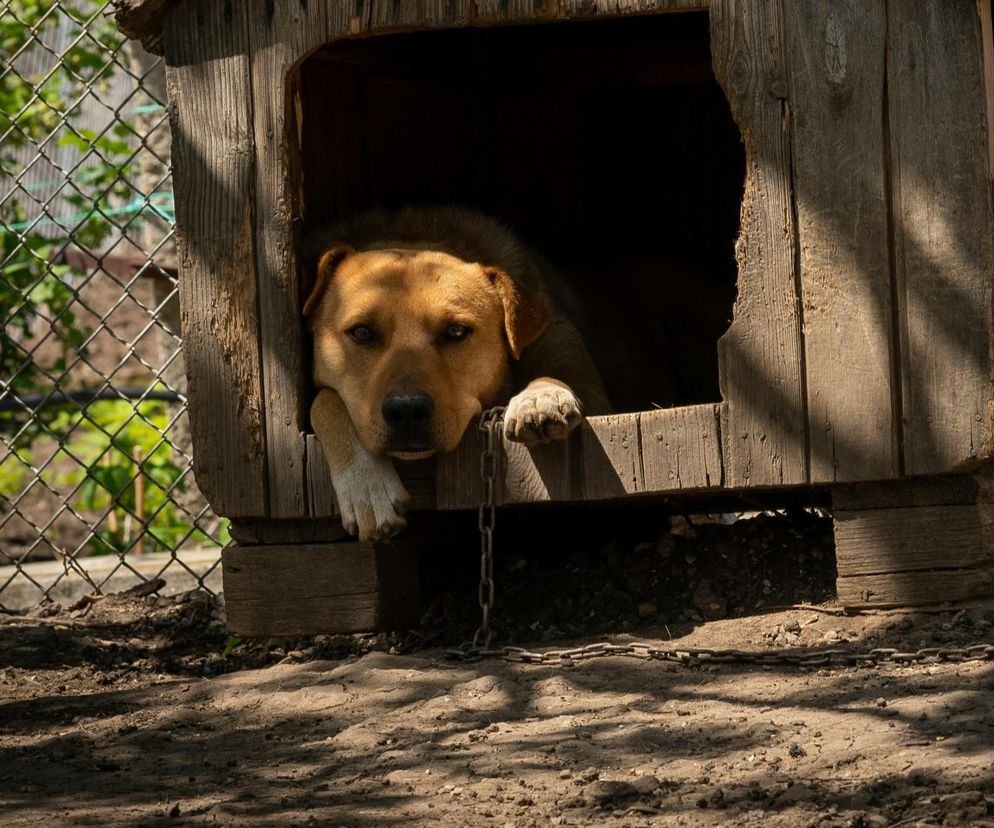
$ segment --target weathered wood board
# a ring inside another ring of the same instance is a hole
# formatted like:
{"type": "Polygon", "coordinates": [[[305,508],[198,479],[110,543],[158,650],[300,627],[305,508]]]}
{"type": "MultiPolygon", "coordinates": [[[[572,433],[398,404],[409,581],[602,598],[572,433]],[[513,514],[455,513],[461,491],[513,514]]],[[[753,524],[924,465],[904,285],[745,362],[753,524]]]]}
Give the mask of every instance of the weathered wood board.
{"type": "Polygon", "coordinates": [[[306,515],[307,505],[304,427],[310,383],[304,369],[305,340],[301,314],[300,280],[295,252],[296,232],[302,209],[294,143],[297,132],[291,94],[291,71],[299,57],[328,40],[325,14],[318,4],[268,3],[263,0],[247,0],[255,139],[255,238],[259,304],[258,308],[263,388],[266,409],[268,514],[276,518],[306,515]]]}
{"type": "Polygon", "coordinates": [[[885,5],[877,1],[857,4],[827,0],[786,4],[789,51],[790,105],[793,124],[793,161],[803,314],[811,483],[896,477],[900,470],[892,378],[896,352],[892,334],[893,314],[890,285],[884,131],[885,5]]]}
{"type": "Polygon", "coordinates": [[[961,569],[951,570],[891,573],[883,575],[847,577],[840,576],[836,583],[837,600],[845,607],[863,609],[909,607],[968,601],[989,596],[994,586],[994,570],[961,569]]]}
{"type": "MultiPolygon", "coordinates": [[[[590,417],[567,440],[530,448],[501,439],[498,451],[494,501],[499,505],[556,500],[612,500],[631,494],[702,491],[722,487],[719,406],[708,404],[636,413],[590,417]]],[[[480,442],[474,428],[455,452],[437,457],[436,476],[437,509],[477,508],[483,490],[480,481],[480,442]]]]}
{"type": "Polygon", "coordinates": [[[838,573],[837,595],[848,606],[909,606],[966,600],[990,593],[994,568],[994,499],[990,478],[965,476],[887,482],[833,487],[833,515],[838,573]]]}
{"type": "Polygon", "coordinates": [[[939,4],[922,0],[888,4],[887,37],[887,87],[893,193],[893,233],[900,336],[904,466],[907,475],[942,473],[991,455],[992,393],[991,373],[994,246],[987,99],[983,72],[985,47],[975,0],[953,0],[939,4]]]}
{"type": "Polygon", "coordinates": [[[253,191],[255,151],[246,7],[217,0],[205,0],[183,14],[172,14],[167,18],[168,63],[166,72],[172,133],[178,248],[182,276],[179,281],[182,330],[189,382],[188,395],[198,485],[217,513],[230,517],[266,514],[265,420],[259,351],[258,298],[255,267],[253,191]],[[187,35],[190,24],[196,23],[198,37],[187,35]]]}
{"type": "Polygon", "coordinates": [[[274,546],[235,546],[222,550],[222,561],[227,627],[232,634],[247,637],[291,637],[304,635],[391,630],[414,626],[418,621],[420,606],[416,552],[414,547],[398,544],[344,543],[274,546]]]}
{"type": "Polygon", "coordinates": [[[787,87],[783,0],[715,0],[711,4],[711,38],[715,73],[727,96],[747,150],[747,175],[737,252],[739,268],[738,293],[731,327],[719,342],[721,397],[729,403],[723,410],[724,463],[726,484],[733,487],[801,484],[808,481],[805,439],[806,419],[800,309],[797,291],[797,240],[790,181],[790,123],[786,103],[787,87]]]}

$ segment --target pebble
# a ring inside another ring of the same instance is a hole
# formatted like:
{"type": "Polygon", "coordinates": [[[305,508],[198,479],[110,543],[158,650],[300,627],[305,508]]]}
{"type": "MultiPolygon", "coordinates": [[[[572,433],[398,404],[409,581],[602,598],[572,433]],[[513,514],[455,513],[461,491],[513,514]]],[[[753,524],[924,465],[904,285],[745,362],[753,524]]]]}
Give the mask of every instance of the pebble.
{"type": "Polygon", "coordinates": [[[882,696],[875,701],[876,706],[880,708],[885,708],[887,705],[887,701],[882,696]]]}
{"type": "Polygon", "coordinates": [[[657,790],[660,786],[659,780],[654,775],[645,775],[635,778],[630,784],[639,795],[647,795],[652,793],[657,790]]]}
{"type": "Polygon", "coordinates": [[[636,797],[639,793],[635,786],[628,782],[617,780],[598,780],[589,784],[583,791],[583,797],[590,805],[603,805],[618,800],[636,797]]]}

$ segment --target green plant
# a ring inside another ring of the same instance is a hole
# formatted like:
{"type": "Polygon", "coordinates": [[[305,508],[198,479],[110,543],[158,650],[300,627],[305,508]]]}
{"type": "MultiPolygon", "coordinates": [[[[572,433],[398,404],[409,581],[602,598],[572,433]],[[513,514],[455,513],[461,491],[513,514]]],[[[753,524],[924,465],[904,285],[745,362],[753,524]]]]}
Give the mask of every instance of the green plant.
{"type": "Polygon", "coordinates": [[[211,538],[194,525],[193,518],[175,503],[176,495],[184,490],[183,470],[175,462],[173,448],[163,436],[169,422],[165,404],[155,401],[139,403],[136,408],[126,401],[103,401],[88,405],[86,412],[64,413],[52,424],[55,432],[69,435],[60,450],[74,460],[67,471],[55,474],[51,484],[77,491],[72,503],[75,510],[108,514],[90,544],[91,553],[125,552],[144,531],[145,551],[170,550],[187,541],[203,544],[227,543],[227,525],[222,523],[218,538],[211,538]]]}
{"type": "Polygon", "coordinates": [[[133,128],[121,121],[105,134],[74,125],[89,90],[104,88],[116,69],[115,55],[124,41],[104,12],[108,0],[80,4],[65,0],[11,0],[0,20],[0,53],[14,58],[0,74],[0,182],[10,182],[8,196],[0,201],[0,314],[6,334],[0,341],[0,389],[18,394],[45,389],[64,372],[72,355],[80,352],[91,332],[72,311],[80,272],[53,263],[54,254],[69,244],[95,252],[112,232],[111,218],[132,189],[127,180],[134,151],[126,138],[135,135],[133,128]],[[25,203],[30,187],[19,182],[18,151],[33,144],[43,152],[58,133],[57,145],[76,147],[82,161],[58,189],[58,197],[46,205],[48,214],[29,218],[25,203]],[[26,77],[15,69],[31,52],[42,48],[46,34],[68,21],[70,46],[61,54],[56,70],[26,77]],[[39,317],[49,326],[60,346],[46,361],[24,345],[39,317]]]}

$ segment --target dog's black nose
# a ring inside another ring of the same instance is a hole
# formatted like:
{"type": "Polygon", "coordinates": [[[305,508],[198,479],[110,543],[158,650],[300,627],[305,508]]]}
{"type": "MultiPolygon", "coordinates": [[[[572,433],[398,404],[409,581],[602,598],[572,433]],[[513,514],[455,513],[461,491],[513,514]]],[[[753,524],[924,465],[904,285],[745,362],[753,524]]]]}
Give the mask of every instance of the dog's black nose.
{"type": "Polygon", "coordinates": [[[398,451],[422,451],[430,448],[429,427],[435,404],[430,396],[422,394],[389,396],[384,400],[381,411],[389,430],[389,448],[398,451]]]}

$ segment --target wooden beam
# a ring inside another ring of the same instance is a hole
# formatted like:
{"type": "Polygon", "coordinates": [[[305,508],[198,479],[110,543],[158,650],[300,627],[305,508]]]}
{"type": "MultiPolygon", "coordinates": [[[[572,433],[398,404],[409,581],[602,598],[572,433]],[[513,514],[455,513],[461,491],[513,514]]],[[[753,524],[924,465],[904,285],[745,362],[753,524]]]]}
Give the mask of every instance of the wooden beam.
{"type": "Polygon", "coordinates": [[[987,137],[988,159],[991,178],[994,182],[994,21],[992,21],[992,0],[976,0],[978,16],[980,21],[983,55],[983,71],[986,115],[987,119],[987,137]]]}
{"type": "Polygon", "coordinates": [[[221,551],[227,625],[231,634],[246,637],[286,638],[307,635],[395,630],[417,625],[420,605],[415,547],[400,544],[344,543],[306,545],[229,547],[221,551]]]}
{"type": "Polygon", "coordinates": [[[272,517],[300,517],[308,514],[306,483],[306,444],[303,432],[309,429],[308,412],[309,377],[305,376],[303,353],[310,345],[303,330],[296,249],[296,230],[301,218],[302,204],[298,166],[296,114],[291,95],[291,73],[298,58],[329,40],[325,13],[319,4],[273,3],[262,0],[244,0],[249,9],[252,87],[256,154],[255,201],[255,232],[259,301],[258,313],[262,339],[262,369],[266,404],[268,512],[272,517]]]}
{"type": "Polygon", "coordinates": [[[216,513],[229,517],[266,514],[265,431],[262,397],[254,242],[253,115],[248,53],[248,23],[245,5],[216,0],[205,0],[188,9],[189,15],[170,15],[167,19],[168,50],[166,56],[176,204],[176,228],[181,276],[179,284],[191,427],[198,485],[216,513]]]}
{"type": "Polygon", "coordinates": [[[990,595],[994,582],[991,570],[957,569],[944,571],[905,572],[871,576],[841,577],[837,579],[837,599],[845,608],[858,609],[909,607],[961,602],[980,599],[990,595]]]}
{"type": "Polygon", "coordinates": [[[790,124],[786,108],[787,86],[782,0],[714,0],[711,5],[711,36],[715,74],[726,95],[745,144],[747,169],[737,250],[738,291],[732,324],[719,343],[719,373],[723,400],[727,400],[722,424],[725,483],[734,487],[800,484],[808,481],[805,439],[806,421],[801,320],[797,289],[797,241],[790,176],[790,124]]]}
{"type": "Polygon", "coordinates": [[[907,475],[951,472],[992,455],[994,395],[992,391],[992,285],[994,281],[994,210],[992,206],[983,32],[974,0],[950,0],[939,5],[928,0],[906,0],[888,4],[887,91],[892,179],[893,227],[902,396],[904,464],[907,475]]]}
{"type": "MultiPolygon", "coordinates": [[[[566,440],[530,448],[501,439],[498,455],[495,501],[498,505],[533,502],[617,499],[631,494],[693,492],[719,488],[723,485],[718,408],[716,403],[589,418],[566,440]]],[[[455,452],[438,457],[436,468],[437,508],[441,510],[477,508],[482,492],[480,477],[480,438],[473,428],[455,452]]]]}
{"type": "Polygon", "coordinates": [[[886,148],[883,122],[885,55],[885,3],[875,0],[856,7],[827,0],[786,4],[795,189],[800,257],[800,280],[803,309],[811,483],[877,479],[899,475],[900,469],[892,376],[896,352],[892,332],[893,319],[887,234],[886,148]]]}

